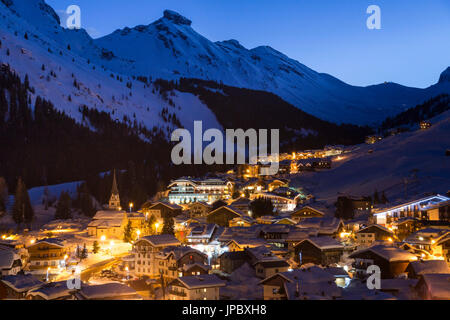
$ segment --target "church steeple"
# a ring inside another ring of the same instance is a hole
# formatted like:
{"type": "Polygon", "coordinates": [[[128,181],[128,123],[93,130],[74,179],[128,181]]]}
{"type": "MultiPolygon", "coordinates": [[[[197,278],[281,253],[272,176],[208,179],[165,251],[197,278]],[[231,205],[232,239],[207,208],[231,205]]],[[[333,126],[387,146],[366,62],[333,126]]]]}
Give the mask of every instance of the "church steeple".
{"type": "Polygon", "coordinates": [[[109,202],[109,209],[114,210],[119,210],[121,209],[120,204],[120,200],[119,193],[117,185],[116,174],[115,170],[114,169],[113,177],[113,181],[111,195],[109,202]]]}

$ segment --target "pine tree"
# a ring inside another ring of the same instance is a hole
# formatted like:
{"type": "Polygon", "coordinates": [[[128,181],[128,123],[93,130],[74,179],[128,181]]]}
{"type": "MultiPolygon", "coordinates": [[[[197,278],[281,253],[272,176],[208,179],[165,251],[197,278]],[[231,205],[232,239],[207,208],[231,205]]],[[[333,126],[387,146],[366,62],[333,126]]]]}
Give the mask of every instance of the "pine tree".
{"type": "Polygon", "coordinates": [[[162,230],[162,234],[168,234],[175,235],[174,228],[174,220],[172,217],[166,216],[164,218],[164,222],[162,230]]]}
{"type": "Polygon", "coordinates": [[[93,244],[92,252],[95,254],[97,254],[99,252],[100,248],[98,243],[99,242],[95,240],[93,244]]]}
{"type": "Polygon", "coordinates": [[[155,234],[156,232],[154,225],[155,225],[156,221],[157,220],[153,214],[147,219],[147,229],[149,230],[150,234],[155,234]]]}
{"type": "Polygon", "coordinates": [[[80,255],[80,259],[83,260],[87,258],[88,256],[88,252],[86,246],[86,245],[84,242],[83,248],[80,255]]]}
{"type": "Polygon", "coordinates": [[[21,223],[26,223],[30,225],[34,217],[34,213],[26,187],[24,183],[19,176],[15,197],[15,202],[13,208],[13,218],[16,223],[19,227],[21,223]]]}
{"type": "Polygon", "coordinates": [[[380,200],[379,195],[377,190],[376,189],[374,195],[373,199],[373,203],[375,204],[379,204],[380,202],[380,200]]]}
{"type": "Polygon", "coordinates": [[[77,245],[76,252],[76,257],[80,259],[81,257],[81,251],[79,245],[77,245]]]}
{"type": "Polygon", "coordinates": [[[387,204],[389,202],[386,196],[384,190],[382,193],[381,199],[381,203],[383,204],[387,204]]]}
{"type": "Polygon", "coordinates": [[[128,221],[128,222],[124,229],[124,236],[123,241],[127,243],[131,243],[132,239],[132,228],[131,221],[128,221]]]}
{"type": "Polygon", "coordinates": [[[26,33],[25,32],[24,37],[27,41],[28,39],[28,34],[26,33]]]}
{"type": "Polygon", "coordinates": [[[55,215],[55,219],[71,219],[71,201],[70,197],[68,193],[63,191],[61,194],[57,204],[55,215]]]}

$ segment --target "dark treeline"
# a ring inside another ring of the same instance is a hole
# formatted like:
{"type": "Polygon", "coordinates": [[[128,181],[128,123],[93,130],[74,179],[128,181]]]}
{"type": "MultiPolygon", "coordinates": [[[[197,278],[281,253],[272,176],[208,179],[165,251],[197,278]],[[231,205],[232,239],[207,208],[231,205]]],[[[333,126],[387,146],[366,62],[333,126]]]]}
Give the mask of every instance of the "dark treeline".
{"type": "Polygon", "coordinates": [[[393,117],[389,117],[382,123],[381,128],[382,131],[403,126],[407,127],[413,125],[417,126],[420,121],[427,120],[440,114],[450,109],[450,96],[447,94],[442,94],[430,99],[425,102],[407,110],[393,117]]]}
{"type": "Polygon", "coordinates": [[[175,89],[185,92],[189,92],[199,96],[202,101],[213,111],[221,125],[225,128],[239,128],[246,129],[250,128],[261,129],[280,129],[281,151],[289,152],[295,149],[320,148],[328,144],[338,144],[349,145],[362,143],[365,137],[372,132],[371,128],[347,124],[337,125],[317,118],[304,112],[288,103],[276,95],[268,92],[232,87],[212,81],[182,78],[177,81],[156,80],[154,84],[162,93],[175,89]],[[303,128],[313,130],[318,134],[304,137],[292,129],[299,130],[303,128]]]}
{"type": "Polygon", "coordinates": [[[29,93],[34,91],[29,87],[27,76],[24,82],[4,64],[0,70],[0,177],[4,177],[10,191],[15,189],[19,176],[25,182],[28,188],[82,180],[87,181],[87,192],[95,196],[100,203],[106,202],[111,190],[111,178],[109,173],[100,178],[99,173],[108,172],[114,168],[118,170],[119,189],[125,206],[130,201],[141,202],[155,193],[159,186],[166,186],[169,180],[184,175],[201,175],[209,171],[226,169],[221,166],[174,166],[170,159],[172,144],[168,142],[161,130],[156,128],[149,130],[127,119],[122,122],[112,120],[108,113],[85,107],[78,109],[83,121],[81,125],[63,112],[57,110],[51,102],[38,97],[32,102],[29,93]],[[146,142],[138,136],[144,135],[150,142],[146,142]],[[88,125],[96,130],[89,130],[88,125]]]}

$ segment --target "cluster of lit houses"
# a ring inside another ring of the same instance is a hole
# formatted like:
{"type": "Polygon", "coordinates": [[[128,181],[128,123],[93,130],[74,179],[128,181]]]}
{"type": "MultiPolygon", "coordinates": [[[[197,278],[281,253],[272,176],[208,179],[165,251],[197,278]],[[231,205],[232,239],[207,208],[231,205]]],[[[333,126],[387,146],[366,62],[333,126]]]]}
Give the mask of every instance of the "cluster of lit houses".
{"type": "Polygon", "coordinates": [[[119,268],[126,277],[124,283],[98,285],[94,286],[83,283],[82,288],[70,289],[61,282],[47,282],[45,277],[39,279],[26,271],[66,267],[72,253],[58,237],[38,239],[27,245],[3,238],[0,244],[0,298],[41,299],[141,299],[141,292],[159,292],[159,299],[174,299],[209,300],[246,298],[242,293],[242,287],[233,279],[238,278],[253,286],[255,299],[450,299],[450,197],[442,195],[434,195],[387,207],[373,207],[367,199],[349,198],[356,213],[355,219],[346,221],[333,217],[334,208],[327,207],[299,191],[289,187],[289,180],[280,178],[267,180],[253,179],[242,180],[182,178],[171,182],[165,197],[159,201],[145,204],[136,212],[122,210],[115,177],[109,206],[97,213],[87,227],[88,237],[102,241],[123,239],[125,227],[131,222],[134,238],[131,252],[120,259],[119,268]],[[263,197],[271,200],[275,208],[273,214],[254,217],[251,208],[252,200],[263,197]],[[374,264],[381,268],[381,289],[371,290],[360,280],[368,277],[367,268],[374,264]],[[165,216],[173,218],[175,235],[161,234],[165,216]],[[151,227],[147,222],[152,215],[154,223],[151,227]]]}

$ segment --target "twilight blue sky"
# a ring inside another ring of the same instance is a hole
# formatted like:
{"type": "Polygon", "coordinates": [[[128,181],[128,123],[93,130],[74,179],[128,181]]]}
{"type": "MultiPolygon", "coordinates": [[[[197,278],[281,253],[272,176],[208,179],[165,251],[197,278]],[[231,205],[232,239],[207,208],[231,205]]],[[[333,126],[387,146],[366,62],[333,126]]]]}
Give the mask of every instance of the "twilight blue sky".
{"type": "Polygon", "coordinates": [[[436,83],[441,72],[450,65],[450,0],[257,0],[74,0],[45,0],[56,10],[64,10],[71,4],[79,5],[82,12],[82,26],[94,37],[104,36],[119,28],[130,27],[141,24],[148,24],[161,17],[164,9],[170,9],[178,12],[193,21],[192,27],[199,33],[213,41],[235,39],[249,49],[261,45],[269,45],[319,72],[328,73],[350,84],[363,86],[387,81],[391,81],[410,86],[423,87],[436,83]],[[369,30],[366,26],[367,15],[366,10],[371,3],[381,7],[381,30],[369,30]]]}

